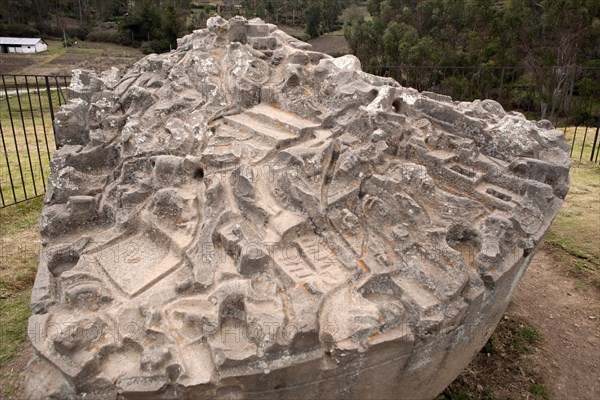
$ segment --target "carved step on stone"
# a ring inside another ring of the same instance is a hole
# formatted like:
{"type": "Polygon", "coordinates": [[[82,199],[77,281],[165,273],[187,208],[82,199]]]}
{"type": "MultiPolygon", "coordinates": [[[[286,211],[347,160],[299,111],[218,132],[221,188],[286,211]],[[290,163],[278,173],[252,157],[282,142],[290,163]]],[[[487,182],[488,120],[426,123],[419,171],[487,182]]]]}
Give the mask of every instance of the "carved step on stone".
{"type": "Polygon", "coordinates": [[[71,86],[72,99],[57,115],[55,127],[63,145],[55,154],[41,223],[43,248],[33,292],[28,333],[35,353],[27,371],[26,399],[432,399],[456,377],[489,338],[568,190],[569,156],[565,138],[546,121],[530,121],[490,100],[458,103],[447,97],[403,87],[393,80],[363,73],[355,56],[332,57],[311,51],[310,46],[259,20],[212,18],[206,27],[180,39],[176,51],[144,57],[120,78],[114,70],[99,77],[90,72],[75,71],[71,86]],[[97,121],[98,109],[106,113],[104,121],[97,121]]]}

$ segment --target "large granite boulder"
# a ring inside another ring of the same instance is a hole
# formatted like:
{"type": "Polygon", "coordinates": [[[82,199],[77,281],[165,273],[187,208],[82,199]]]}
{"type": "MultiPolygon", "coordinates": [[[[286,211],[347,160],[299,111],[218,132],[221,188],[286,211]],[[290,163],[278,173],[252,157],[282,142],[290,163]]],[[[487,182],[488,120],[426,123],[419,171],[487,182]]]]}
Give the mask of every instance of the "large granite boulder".
{"type": "Polygon", "coordinates": [[[506,112],[496,101],[456,102],[445,96],[404,88],[393,80],[364,73],[354,55],[335,58],[309,50],[310,46],[259,20],[210,18],[208,26],[181,39],[175,52],[143,58],[121,78],[114,70],[101,75],[75,70],[70,90],[71,100],[56,117],[55,126],[61,147],[55,154],[41,225],[43,249],[32,297],[29,333],[35,354],[28,368],[27,399],[432,399],[453,380],[487,341],[568,190],[569,159],[565,139],[546,121],[528,121],[521,113],[506,112]]]}

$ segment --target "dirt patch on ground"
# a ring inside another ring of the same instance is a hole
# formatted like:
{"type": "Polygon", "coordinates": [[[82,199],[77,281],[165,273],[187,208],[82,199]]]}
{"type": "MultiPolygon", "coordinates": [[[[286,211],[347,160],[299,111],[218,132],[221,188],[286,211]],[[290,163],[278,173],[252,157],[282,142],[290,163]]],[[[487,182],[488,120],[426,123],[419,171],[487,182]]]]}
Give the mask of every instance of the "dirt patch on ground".
{"type": "Polygon", "coordinates": [[[343,34],[343,31],[339,31],[331,32],[312,39],[308,41],[313,47],[313,51],[322,52],[330,55],[337,56],[348,54],[350,51],[348,44],[343,34]]]}
{"type": "Polygon", "coordinates": [[[584,283],[569,271],[568,267],[559,263],[559,259],[549,246],[543,246],[530,265],[503,318],[490,340],[469,366],[446,391],[440,399],[466,400],[471,399],[549,399],[563,399],[594,400],[600,398],[600,379],[598,372],[600,365],[600,292],[596,287],[584,283]]]}
{"type": "Polygon", "coordinates": [[[513,304],[509,312],[532,322],[543,332],[545,338],[541,346],[542,352],[536,354],[536,360],[543,368],[544,377],[550,390],[550,399],[600,399],[600,393],[600,316],[600,291],[593,287],[583,284],[576,277],[560,268],[552,252],[542,251],[536,257],[535,262],[527,273],[514,297],[513,304]]]}
{"type": "Polygon", "coordinates": [[[17,73],[22,69],[26,67],[35,63],[35,61],[31,59],[25,59],[12,55],[0,54],[0,74],[6,74],[17,73]]]}
{"type": "MultiPolygon", "coordinates": [[[[600,380],[598,373],[600,362],[600,291],[592,286],[585,285],[558,263],[551,250],[545,247],[535,256],[506,313],[490,341],[440,399],[565,399],[594,400],[600,398],[600,380]]],[[[0,370],[0,400],[22,399],[24,371],[31,354],[31,347],[26,343],[16,356],[0,370]]]]}

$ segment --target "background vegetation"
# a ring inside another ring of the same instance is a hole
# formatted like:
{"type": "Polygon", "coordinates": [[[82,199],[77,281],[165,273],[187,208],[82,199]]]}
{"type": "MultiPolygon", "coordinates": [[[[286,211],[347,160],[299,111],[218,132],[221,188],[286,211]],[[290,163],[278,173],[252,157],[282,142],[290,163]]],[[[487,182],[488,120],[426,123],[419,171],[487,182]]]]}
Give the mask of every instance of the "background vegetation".
{"type": "Polygon", "coordinates": [[[551,118],[560,113],[568,113],[580,120],[571,122],[588,123],[598,117],[598,105],[579,100],[579,96],[600,98],[600,0],[395,0],[367,0],[368,15],[364,16],[356,5],[344,29],[345,36],[353,53],[359,57],[368,71],[393,77],[402,83],[451,95],[461,100],[490,97],[500,100],[507,109],[536,110],[538,118],[551,118]],[[570,109],[577,103],[578,110],[570,109]]]}
{"type": "Polygon", "coordinates": [[[248,18],[259,17],[268,22],[276,23],[299,39],[306,40],[334,31],[344,35],[352,53],[359,57],[366,72],[393,77],[404,85],[451,95],[456,99],[494,98],[508,109],[518,109],[533,117],[573,124],[590,124],[600,117],[600,0],[304,0],[46,0],[6,0],[0,3],[0,36],[36,36],[65,38],[68,44],[83,39],[129,45],[140,48],[144,53],[163,52],[176,48],[176,37],[203,27],[210,16],[218,14],[228,17],[239,14],[248,18]]]}
{"type": "Polygon", "coordinates": [[[205,22],[210,16],[218,14],[228,17],[238,14],[251,18],[259,17],[271,22],[298,27],[305,27],[306,35],[302,35],[303,39],[341,28],[338,16],[353,0],[313,0],[303,1],[281,0],[138,0],[5,0],[0,5],[0,36],[42,36],[60,38],[64,36],[81,40],[86,39],[139,46],[146,52],[163,52],[176,47],[176,38],[187,32],[205,27],[205,22]]]}

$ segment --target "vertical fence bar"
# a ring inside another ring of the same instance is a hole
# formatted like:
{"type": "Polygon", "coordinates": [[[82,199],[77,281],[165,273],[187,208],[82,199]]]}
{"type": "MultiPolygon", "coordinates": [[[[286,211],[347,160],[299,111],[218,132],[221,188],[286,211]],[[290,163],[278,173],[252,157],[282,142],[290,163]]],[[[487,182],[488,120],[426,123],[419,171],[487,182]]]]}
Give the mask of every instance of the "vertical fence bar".
{"type": "Polygon", "coordinates": [[[54,112],[50,87],[48,76],[45,76],[45,81],[49,106],[51,117],[54,140],[55,140],[55,148],[56,146],[56,133],[54,129],[54,123],[53,123],[55,118],[54,116],[54,112]]]}
{"type": "Polygon", "coordinates": [[[599,122],[596,128],[595,136],[594,137],[594,141],[592,146],[592,150],[590,158],[590,162],[593,162],[594,157],[596,149],[596,145],[597,145],[600,128],[600,122],[599,122]]]}
{"type": "Polygon", "coordinates": [[[587,135],[588,130],[588,126],[586,124],[586,129],[585,129],[583,141],[581,149],[579,161],[583,160],[582,159],[584,149],[587,135]]]}
{"type": "Polygon", "coordinates": [[[35,79],[36,85],[36,89],[38,100],[40,110],[40,114],[42,122],[42,126],[44,134],[45,144],[47,152],[48,163],[51,159],[46,127],[41,99],[41,92],[39,84],[38,78],[36,75],[35,79]]]}
{"type": "Polygon", "coordinates": [[[2,138],[2,142],[7,169],[11,189],[13,196],[14,201],[16,202],[16,196],[14,184],[12,175],[11,168],[8,156],[8,153],[5,141],[1,118],[0,119],[0,135],[2,138]]]}
{"type": "Polygon", "coordinates": [[[60,106],[62,106],[62,104],[66,104],[66,99],[58,81],[58,77],[55,76],[54,78],[57,92],[58,92],[57,97],[58,97],[59,105],[60,106]],[[61,96],[63,100],[61,103],[61,96]]]}
{"type": "Polygon", "coordinates": [[[45,177],[41,155],[37,130],[31,97],[30,89],[27,76],[25,76],[25,81],[28,99],[29,104],[33,127],[35,140],[38,159],[40,172],[41,173],[43,188],[45,192],[46,189],[46,184],[45,177]]]}
{"type": "Polygon", "coordinates": [[[56,77],[54,77],[54,82],[55,86],[54,88],[57,93],[57,98],[59,107],[62,106],[61,98],[61,94],[59,89],[59,85],[56,77]]]}
{"type": "Polygon", "coordinates": [[[28,138],[27,131],[24,119],[24,114],[17,81],[15,76],[13,76],[13,80],[15,85],[15,89],[17,97],[21,119],[23,130],[23,136],[25,141],[25,145],[27,153],[27,160],[30,167],[30,173],[32,180],[32,184],[34,191],[34,195],[37,197],[38,194],[35,179],[31,158],[31,154],[29,146],[29,142],[28,138]]]}
{"type": "MultiPolygon", "coordinates": [[[[10,100],[4,76],[2,76],[2,81],[6,98],[9,115],[15,148],[18,163],[19,167],[19,171],[22,185],[23,185],[23,190],[25,198],[27,198],[26,186],[23,175],[23,171],[20,158],[17,141],[12,112],[10,104],[10,100]]],[[[15,196],[15,203],[17,200],[15,196]]]]}
{"type": "Polygon", "coordinates": [[[48,136],[46,118],[51,117],[51,124],[55,118],[54,111],[54,103],[57,99],[61,105],[66,103],[66,95],[63,90],[62,82],[67,80],[67,76],[33,76],[13,74],[9,75],[0,75],[1,82],[0,95],[0,133],[4,155],[1,159],[6,163],[6,172],[2,166],[0,186],[0,208],[26,201],[45,193],[47,174],[45,168],[51,161],[51,144],[48,136]],[[42,90],[46,90],[48,106],[42,100],[42,90]],[[4,135],[12,131],[12,139],[4,135]],[[18,120],[16,113],[20,113],[20,127],[18,120]],[[57,91],[55,100],[53,98],[53,91],[57,91]],[[47,155],[43,156],[44,144],[47,155]],[[31,187],[27,180],[31,177],[31,187]],[[37,179],[43,180],[41,186],[37,179]],[[10,121],[10,130],[6,127],[10,121]],[[30,142],[35,139],[35,146],[30,142]],[[6,98],[6,109],[3,107],[6,98]],[[33,107],[39,107],[39,112],[33,107]],[[41,127],[38,119],[41,118],[41,127]],[[41,143],[43,133],[43,143],[41,143]],[[37,155],[32,153],[37,151],[37,155]]]}

